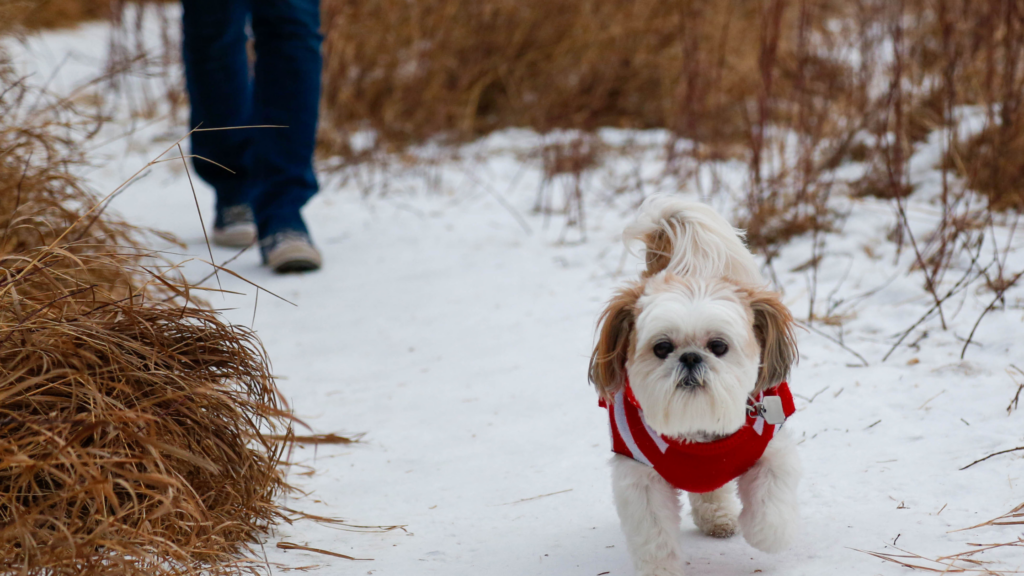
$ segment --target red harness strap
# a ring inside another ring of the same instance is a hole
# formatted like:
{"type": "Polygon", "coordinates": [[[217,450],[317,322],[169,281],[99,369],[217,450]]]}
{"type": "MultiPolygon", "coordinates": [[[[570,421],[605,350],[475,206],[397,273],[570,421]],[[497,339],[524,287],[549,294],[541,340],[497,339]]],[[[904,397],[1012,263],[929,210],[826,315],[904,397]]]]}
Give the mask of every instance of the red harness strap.
{"type": "MultiPolygon", "coordinates": [[[[626,386],[618,392],[612,405],[600,400],[600,405],[607,408],[610,420],[613,451],[653,467],[664,479],[677,488],[689,492],[709,492],[717,489],[746,472],[759,460],[776,431],[783,424],[773,425],[767,423],[762,416],[749,411],[745,425],[732,435],[722,439],[706,443],[682,441],[657,434],[644,420],[643,413],[634,397],[627,381],[626,386]]],[[[784,415],[788,418],[796,411],[793,399],[786,382],[781,383],[758,396],[755,401],[760,402],[767,396],[778,396],[782,402],[784,415]]]]}

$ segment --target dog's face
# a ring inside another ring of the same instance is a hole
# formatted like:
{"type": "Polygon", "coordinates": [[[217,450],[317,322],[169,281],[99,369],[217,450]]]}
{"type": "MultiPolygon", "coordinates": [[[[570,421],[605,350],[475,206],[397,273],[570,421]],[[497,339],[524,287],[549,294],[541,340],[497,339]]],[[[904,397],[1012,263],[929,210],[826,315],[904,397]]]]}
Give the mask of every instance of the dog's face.
{"type": "Polygon", "coordinates": [[[745,405],[756,384],[760,350],[754,334],[752,312],[733,285],[723,282],[688,282],[662,274],[651,279],[637,303],[636,342],[626,366],[633,392],[651,426],[660,433],[671,436],[690,436],[702,434],[725,435],[739,429],[745,421],[745,405]]]}
{"type": "Polygon", "coordinates": [[[757,390],[774,386],[784,379],[796,354],[789,313],[774,293],[750,289],[726,280],[685,280],[664,271],[619,293],[605,312],[601,333],[591,364],[591,377],[604,397],[613,398],[628,374],[630,385],[650,427],[662,435],[699,439],[708,439],[733,433],[745,423],[747,398],[757,390]]]}

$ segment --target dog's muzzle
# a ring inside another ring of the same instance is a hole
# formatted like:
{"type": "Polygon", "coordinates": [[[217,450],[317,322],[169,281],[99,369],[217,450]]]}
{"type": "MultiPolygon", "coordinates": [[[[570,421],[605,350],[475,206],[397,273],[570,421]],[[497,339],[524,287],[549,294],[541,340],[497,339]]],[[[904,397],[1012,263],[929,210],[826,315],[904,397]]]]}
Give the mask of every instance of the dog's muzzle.
{"type": "Polygon", "coordinates": [[[685,352],[680,355],[675,374],[675,379],[677,388],[682,388],[691,389],[704,386],[707,373],[707,367],[701,354],[696,352],[685,352]]]}
{"type": "Polygon", "coordinates": [[[687,366],[682,364],[676,369],[675,380],[677,388],[691,389],[700,388],[705,386],[708,369],[703,363],[698,363],[693,365],[687,366]]]}

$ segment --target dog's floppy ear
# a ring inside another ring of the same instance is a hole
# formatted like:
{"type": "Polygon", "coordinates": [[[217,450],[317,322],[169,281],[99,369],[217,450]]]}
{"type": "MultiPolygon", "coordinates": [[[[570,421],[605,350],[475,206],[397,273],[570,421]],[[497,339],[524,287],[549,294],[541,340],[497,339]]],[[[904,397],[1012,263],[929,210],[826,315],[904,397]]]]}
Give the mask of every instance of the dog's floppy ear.
{"type": "Polygon", "coordinates": [[[753,314],[753,329],[761,349],[761,360],[755,392],[766,390],[786,380],[792,365],[798,361],[798,352],[791,313],[783,303],[778,293],[763,290],[752,292],[750,304],[753,314]]]}
{"type": "Polygon", "coordinates": [[[610,402],[625,383],[626,375],[626,366],[636,321],[636,304],[643,292],[643,285],[638,282],[621,289],[612,299],[602,314],[599,321],[599,337],[590,360],[589,378],[602,398],[610,402]]]}

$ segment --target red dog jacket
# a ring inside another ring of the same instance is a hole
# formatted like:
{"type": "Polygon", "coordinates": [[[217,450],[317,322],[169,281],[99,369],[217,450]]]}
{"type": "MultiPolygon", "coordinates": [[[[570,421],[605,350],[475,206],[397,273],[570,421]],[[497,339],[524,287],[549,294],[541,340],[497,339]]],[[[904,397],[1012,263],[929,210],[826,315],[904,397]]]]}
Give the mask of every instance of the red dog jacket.
{"type": "MultiPolygon", "coordinates": [[[[611,406],[601,400],[600,405],[609,411],[613,451],[653,467],[667,481],[680,490],[700,493],[714,491],[746,472],[760,459],[780,424],[769,424],[750,404],[746,424],[731,436],[707,443],[681,441],[658,434],[644,421],[643,412],[633,396],[628,382],[617,394],[611,406]]],[[[756,402],[761,403],[766,396],[777,396],[782,400],[783,413],[787,418],[795,412],[794,402],[786,381],[759,395],[756,402]]]]}

